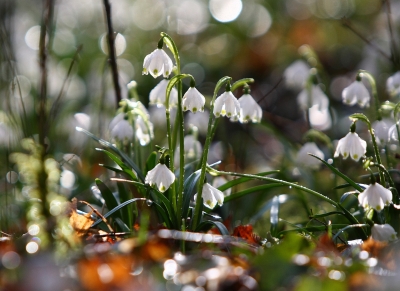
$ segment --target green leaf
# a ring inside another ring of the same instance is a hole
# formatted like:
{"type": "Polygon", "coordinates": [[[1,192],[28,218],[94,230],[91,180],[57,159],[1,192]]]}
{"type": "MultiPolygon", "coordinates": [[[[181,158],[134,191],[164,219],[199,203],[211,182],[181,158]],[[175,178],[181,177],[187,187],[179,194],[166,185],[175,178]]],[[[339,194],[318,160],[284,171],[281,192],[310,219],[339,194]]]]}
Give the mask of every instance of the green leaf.
{"type": "Polygon", "coordinates": [[[355,189],[361,192],[363,191],[362,187],[358,185],[358,184],[334,167],[322,159],[314,155],[309,153],[309,155],[319,160],[323,163],[335,174],[343,179],[347,182],[355,189]]]}
{"type": "Polygon", "coordinates": [[[157,200],[161,201],[164,206],[165,206],[165,210],[167,211],[169,219],[174,225],[177,225],[177,219],[172,209],[172,205],[171,203],[164,194],[159,192],[159,191],[152,189],[151,192],[157,199],[157,200]]]}
{"type": "MultiPolygon", "coordinates": [[[[99,179],[95,179],[95,182],[101,193],[106,203],[108,210],[116,208],[118,205],[118,203],[115,197],[110,189],[99,179]]],[[[121,217],[121,213],[119,212],[117,212],[115,213],[116,217],[122,218],[121,217]]]]}
{"type": "MultiPolygon", "coordinates": [[[[224,191],[235,186],[248,181],[250,180],[254,180],[254,179],[247,177],[240,177],[242,178],[235,179],[227,182],[219,187],[217,188],[221,191],[224,191]]],[[[279,173],[279,170],[275,170],[273,171],[264,172],[254,175],[263,176],[279,173]]]]}
{"type": "Polygon", "coordinates": [[[115,221],[118,226],[122,232],[130,232],[131,230],[120,218],[116,218],[115,221]]]}
{"type": "Polygon", "coordinates": [[[354,196],[355,192],[353,191],[349,192],[347,192],[342,195],[340,200],[339,203],[341,204],[345,201],[347,197],[352,196],[354,196]]]}
{"type": "Polygon", "coordinates": [[[237,81],[231,86],[231,90],[232,92],[236,90],[238,88],[245,85],[246,84],[255,82],[253,78],[244,78],[242,79],[241,79],[237,81]]]}
{"type": "Polygon", "coordinates": [[[199,224],[195,231],[205,231],[203,230],[209,229],[213,226],[217,227],[222,236],[223,235],[229,236],[230,234],[226,227],[225,226],[222,222],[216,221],[206,220],[208,221],[203,221],[203,222],[199,224]]]}
{"type": "Polygon", "coordinates": [[[224,200],[225,203],[249,194],[257,192],[268,189],[285,186],[279,183],[271,183],[269,184],[257,186],[250,188],[246,189],[242,191],[237,192],[225,197],[224,200]]]}
{"type": "Polygon", "coordinates": [[[143,182],[145,178],[144,177],[140,169],[125,153],[121,151],[108,141],[101,139],[97,137],[88,131],[82,128],[76,126],[76,130],[84,133],[101,144],[102,145],[110,149],[121,157],[124,162],[136,172],[139,179],[143,182]]]}
{"type": "MultiPolygon", "coordinates": [[[[121,210],[122,218],[123,222],[129,227],[131,232],[133,225],[134,221],[133,214],[133,207],[137,205],[129,204],[127,206],[122,208],[121,210]]],[[[120,202],[123,203],[132,199],[132,193],[126,189],[125,185],[121,183],[117,183],[118,190],[120,199],[120,202]]]]}
{"type": "Polygon", "coordinates": [[[200,177],[201,171],[199,170],[190,175],[185,181],[184,184],[184,189],[183,194],[184,192],[183,198],[182,213],[182,217],[185,218],[187,217],[190,203],[190,201],[194,195],[196,191],[196,186],[198,181],[200,177]]]}
{"type": "MultiPolygon", "coordinates": [[[[134,198],[132,199],[131,199],[122,203],[116,207],[112,209],[104,215],[104,219],[105,217],[106,219],[112,215],[116,212],[118,212],[122,207],[126,207],[125,206],[138,201],[145,201],[148,199],[144,198],[134,198]]],[[[96,226],[102,222],[103,222],[102,219],[98,219],[93,223],[91,227],[95,227],[96,226]]]]}
{"type": "Polygon", "coordinates": [[[133,180],[137,180],[137,178],[136,176],[131,169],[132,168],[127,167],[118,157],[106,150],[98,148],[95,149],[98,151],[99,151],[103,152],[119,166],[122,170],[125,173],[133,180]]]}
{"type": "Polygon", "coordinates": [[[146,162],[146,173],[151,170],[156,166],[157,162],[157,152],[155,151],[153,151],[149,156],[146,162]]]}

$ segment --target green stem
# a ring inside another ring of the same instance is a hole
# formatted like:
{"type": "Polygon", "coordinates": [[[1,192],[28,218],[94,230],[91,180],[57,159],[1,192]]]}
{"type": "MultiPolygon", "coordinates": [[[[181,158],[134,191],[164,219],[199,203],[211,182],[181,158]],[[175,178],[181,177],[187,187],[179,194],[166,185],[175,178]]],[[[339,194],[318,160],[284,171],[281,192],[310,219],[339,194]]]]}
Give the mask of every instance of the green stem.
{"type": "MultiPolygon", "coordinates": [[[[360,113],[357,113],[350,116],[350,119],[353,119],[360,120],[366,123],[371,136],[371,138],[373,145],[376,161],[377,164],[382,165],[381,156],[380,158],[379,148],[376,141],[376,137],[373,129],[371,124],[369,120],[365,115],[360,113]]],[[[385,181],[385,177],[383,171],[379,167],[379,171],[380,181],[383,186],[385,186],[386,182],[385,181]]]]}
{"type": "Polygon", "coordinates": [[[197,193],[196,204],[195,206],[193,220],[191,224],[191,230],[195,230],[200,223],[201,215],[203,207],[202,198],[202,191],[204,183],[206,173],[207,159],[212,137],[212,128],[214,117],[213,112],[216,96],[219,90],[223,85],[231,80],[231,78],[226,76],[221,78],[217,84],[214,91],[213,98],[210,105],[209,121],[208,124],[207,135],[201,160],[201,172],[199,180],[197,187],[197,193]]]}
{"type": "Polygon", "coordinates": [[[377,120],[382,120],[382,117],[380,111],[380,103],[377,91],[376,83],[374,78],[368,71],[364,70],[359,70],[356,76],[365,77],[367,78],[369,82],[371,87],[371,91],[373,96],[377,120]]]}
{"type": "Polygon", "coordinates": [[[184,155],[184,123],[182,103],[182,81],[178,81],[178,114],[177,118],[179,121],[179,126],[180,132],[179,136],[180,144],[180,155],[179,176],[179,180],[178,191],[177,200],[178,198],[177,205],[177,215],[178,223],[180,223],[181,222],[183,198],[184,176],[184,168],[185,164],[184,155]]]}

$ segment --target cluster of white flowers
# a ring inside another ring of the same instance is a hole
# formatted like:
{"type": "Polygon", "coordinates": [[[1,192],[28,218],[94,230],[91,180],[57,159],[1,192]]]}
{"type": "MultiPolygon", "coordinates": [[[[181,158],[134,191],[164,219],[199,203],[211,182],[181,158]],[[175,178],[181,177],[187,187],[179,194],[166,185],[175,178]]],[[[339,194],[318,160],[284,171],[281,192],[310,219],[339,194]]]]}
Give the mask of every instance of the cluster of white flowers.
{"type": "MultiPolygon", "coordinates": [[[[262,109],[249,93],[249,89],[247,87],[243,96],[237,100],[230,90],[227,90],[215,99],[213,114],[217,117],[226,116],[233,121],[239,121],[243,123],[251,122],[260,122],[262,117],[262,109]]],[[[162,75],[164,78],[168,78],[173,69],[173,64],[171,59],[160,47],[145,57],[143,65],[143,74],[150,74],[155,78],[162,75]]],[[[153,170],[148,172],[145,178],[145,183],[152,186],[155,185],[160,192],[165,192],[175,180],[175,175],[169,168],[162,163],[158,163],[153,170]]],[[[194,87],[194,79],[192,84],[182,99],[182,107],[183,111],[190,111],[193,113],[204,111],[205,97],[194,87]]],[[[216,188],[205,182],[202,193],[204,205],[209,208],[214,208],[217,204],[222,206],[224,198],[224,194],[216,188]]],[[[155,105],[159,107],[166,106],[166,100],[167,88],[169,81],[164,79],[149,93],[150,104],[155,105]]],[[[199,158],[202,145],[190,135],[185,137],[185,156],[199,158]]],[[[178,103],[178,93],[176,89],[172,88],[169,99],[169,107],[176,107],[178,103]]],[[[178,161],[179,157],[177,154],[174,163],[178,161]]],[[[137,129],[137,134],[141,131],[137,129]]],[[[141,124],[139,119],[138,125],[141,124]]]]}

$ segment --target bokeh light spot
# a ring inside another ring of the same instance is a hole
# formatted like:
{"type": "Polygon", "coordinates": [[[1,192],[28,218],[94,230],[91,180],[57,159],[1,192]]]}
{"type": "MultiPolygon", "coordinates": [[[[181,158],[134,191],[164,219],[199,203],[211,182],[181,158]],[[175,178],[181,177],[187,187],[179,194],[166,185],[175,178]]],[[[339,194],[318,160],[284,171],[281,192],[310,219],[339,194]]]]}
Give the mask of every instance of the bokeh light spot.
{"type": "Polygon", "coordinates": [[[16,252],[12,251],[7,251],[2,257],[1,261],[3,265],[6,269],[13,269],[17,268],[20,264],[21,260],[19,255],[16,252]]]}
{"type": "Polygon", "coordinates": [[[212,15],[217,21],[222,22],[230,22],[236,19],[240,14],[242,10],[243,6],[243,4],[241,0],[210,0],[209,4],[209,8],[212,15]]]}
{"type": "Polygon", "coordinates": [[[39,249],[39,246],[37,242],[32,241],[30,242],[26,245],[26,251],[31,254],[32,254],[36,253],[39,249]]]}

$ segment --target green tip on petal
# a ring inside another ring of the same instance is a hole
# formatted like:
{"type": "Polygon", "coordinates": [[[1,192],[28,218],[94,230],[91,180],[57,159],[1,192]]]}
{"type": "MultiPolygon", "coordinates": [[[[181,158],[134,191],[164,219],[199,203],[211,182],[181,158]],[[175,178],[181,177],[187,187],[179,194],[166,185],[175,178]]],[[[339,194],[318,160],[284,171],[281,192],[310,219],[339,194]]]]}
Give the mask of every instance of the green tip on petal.
{"type": "Polygon", "coordinates": [[[206,203],[208,205],[211,207],[212,205],[212,201],[211,200],[207,200],[206,203]]]}
{"type": "Polygon", "coordinates": [[[163,192],[166,190],[165,186],[162,185],[159,189],[162,193],[163,192]]]}
{"type": "Polygon", "coordinates": [[[376,210],[379,211],[381,210],[381,208],[378,204],[378,206],[376,206],[376,210]]]}
{"type": "Polygon", "coordinates": [[[358,159],[358,155],[356,153],[354,156],[353,154],[353,159],[358,159]]]}
{"type": "Polygon", "coordinates": [[[197,108],[195,106],[193,109],[194,114],[196,111],[197,113],[197,108]]]}
{"type": "Polygon", "coordinates": [[[158,74],[158,70],[156,69],[155,68],[153,72],[156,76],[158,74]]]}

